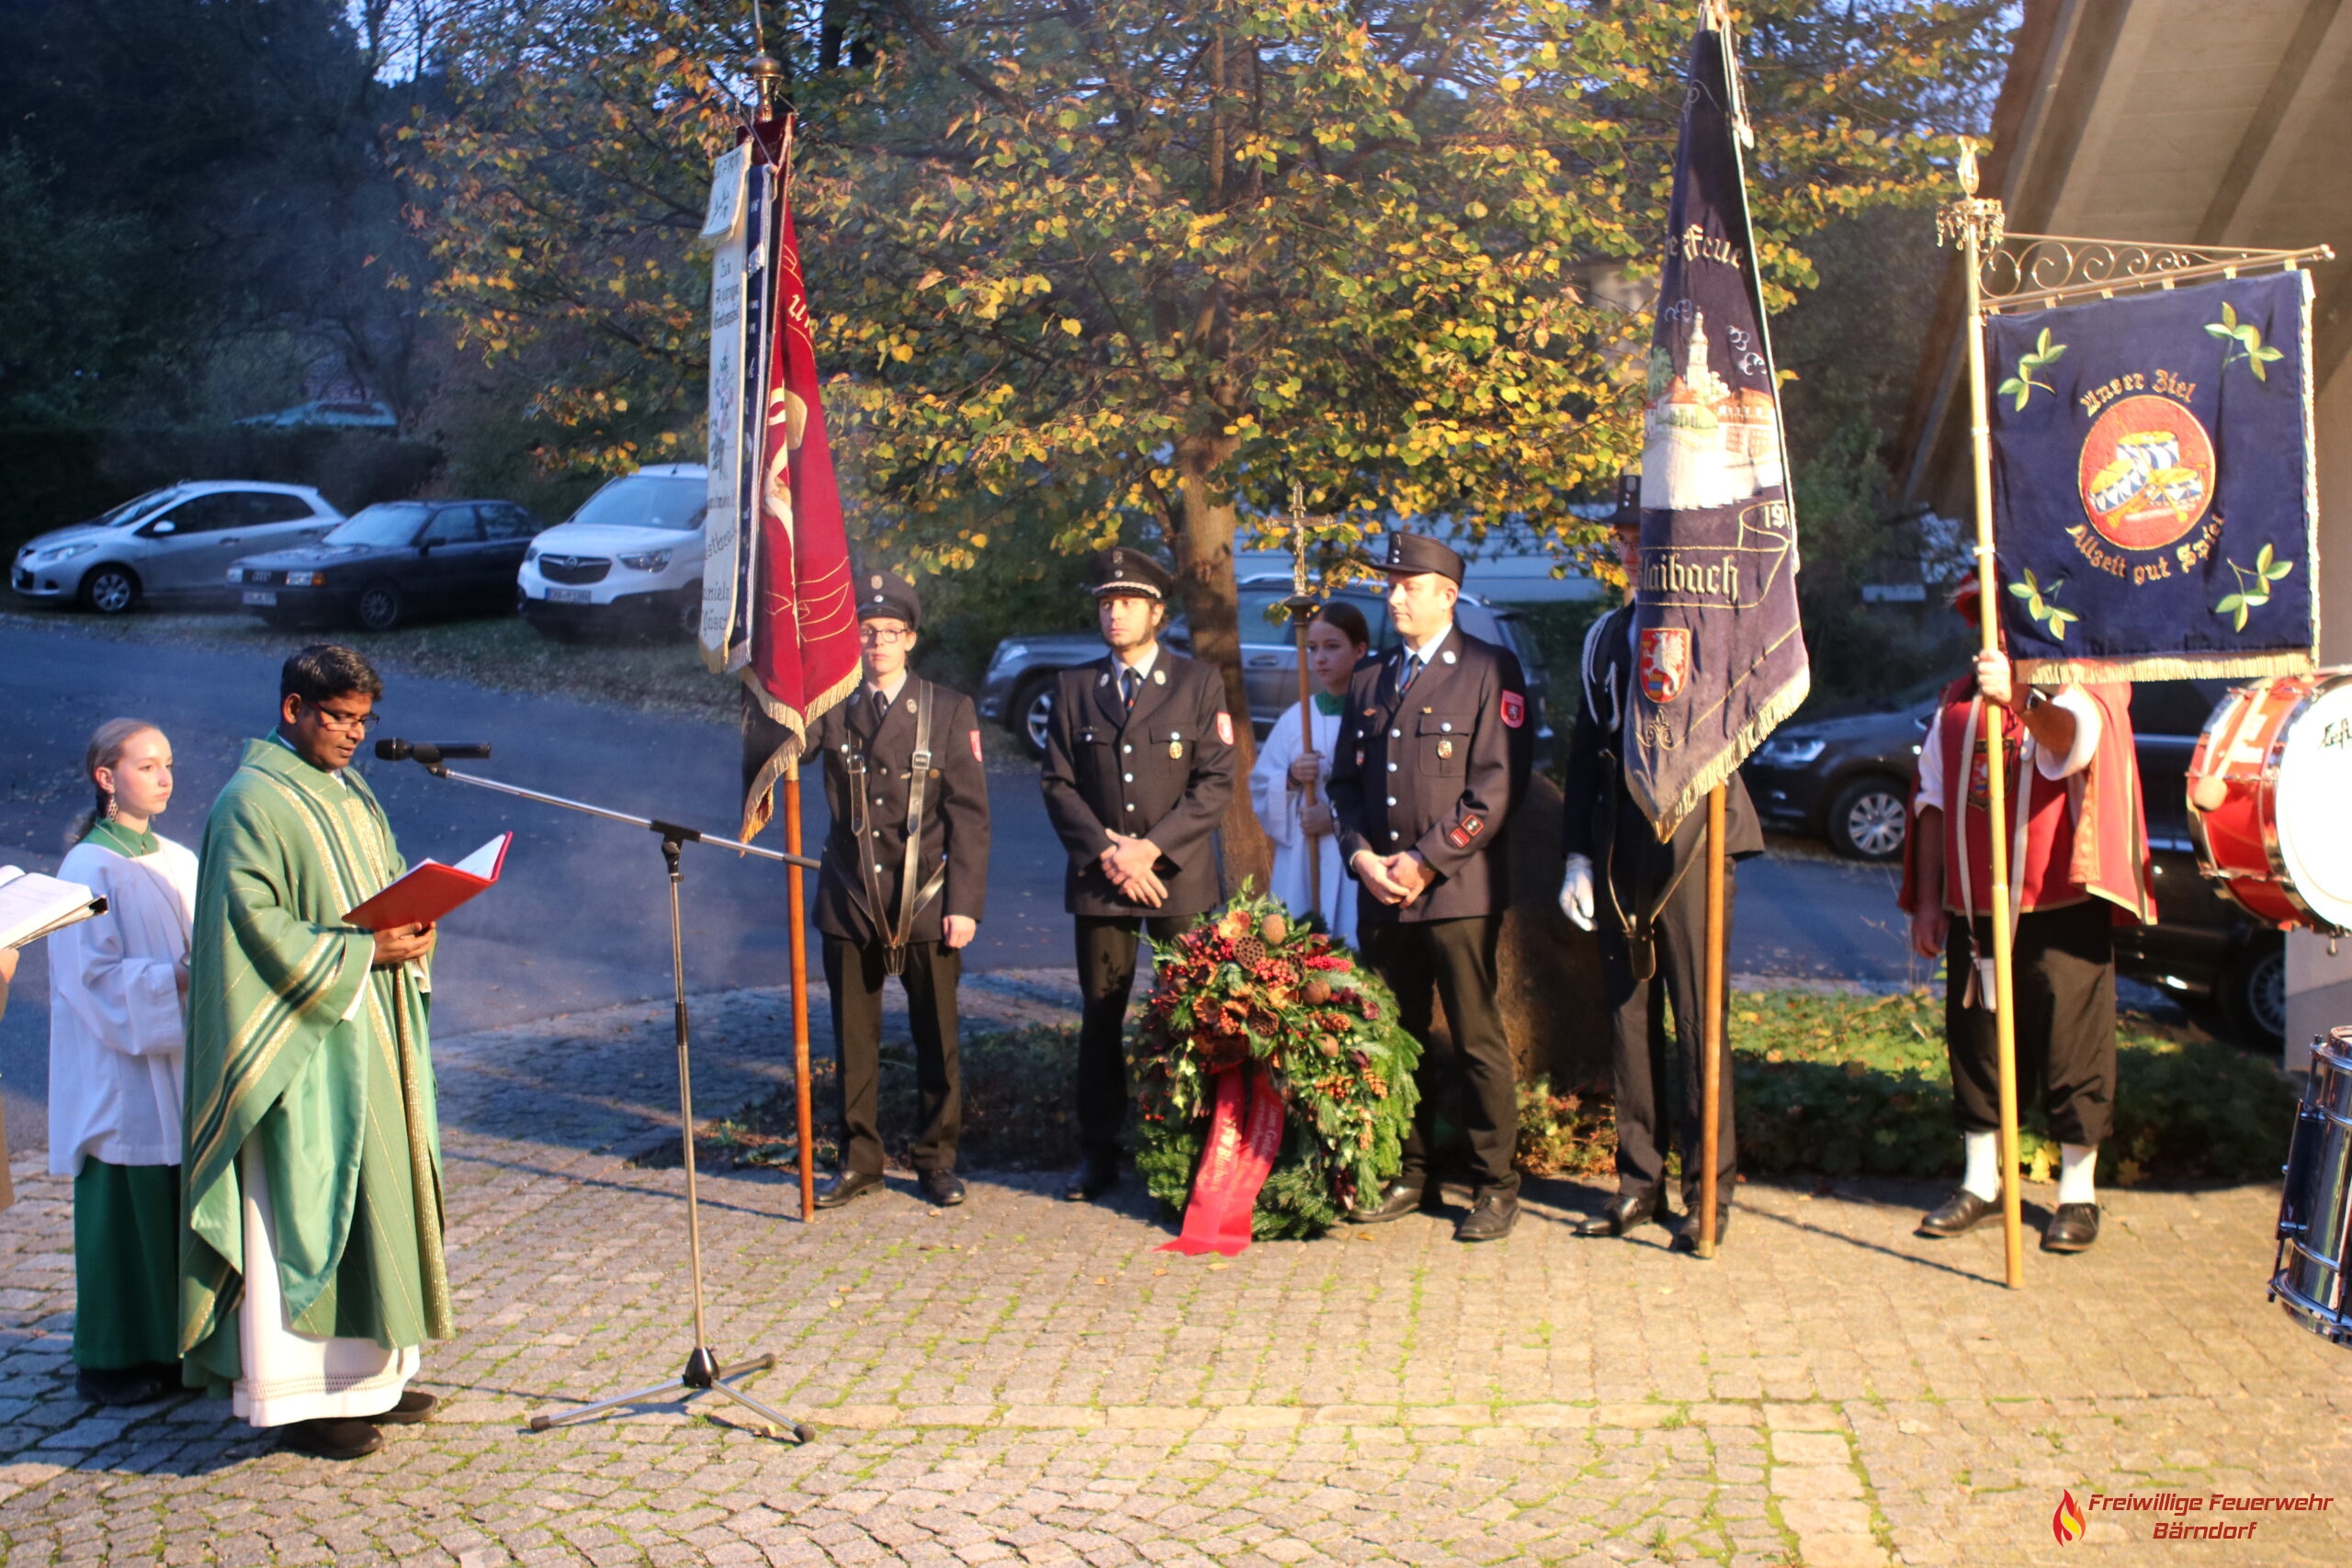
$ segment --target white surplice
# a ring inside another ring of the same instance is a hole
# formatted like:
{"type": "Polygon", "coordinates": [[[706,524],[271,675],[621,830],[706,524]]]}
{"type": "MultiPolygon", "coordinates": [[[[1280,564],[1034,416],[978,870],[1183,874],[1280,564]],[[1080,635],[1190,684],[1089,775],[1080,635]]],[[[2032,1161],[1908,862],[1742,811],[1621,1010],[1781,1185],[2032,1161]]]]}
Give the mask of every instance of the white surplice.
{"type": "MultiPolygon", "coordinates": [[[[1307,837],[1299,818],[1303,792],[1287,777],[1292,761],[1301,753],[1300,709],[1295,703],[1283,716],[1259,750],[1250,781],[1253,808],[1274,846],[1270,893],[1295,914],[1303,916],[1310,909],[1307,837]]],[[[1344,874],[1336,836],[1325,835],[1317,840],[1319,906],[1332,932],[1352,946],[1355,942],[1357,885],[1344,874]]],[[[1338,736],[1341,715],[1316,712],[1313,716],[1314,749],[1319,755],[1317,802],[1328,806],[1332,748],[1338,736]]]]}
{"type": "Polygon", "coordinates": [[[159,835],[157,852],[133,858],[90,840],[74,846],[59,868],[60,878],[87,886],[108,899],[107,912],[63,929],[48,937],[51,990],[49,1107],[51,1174],[74,1178],[87,1157],[119,1166],[174,1166],[182,1158],[182,1081],[185,1037],[180,976],[188,949],[198,860],[187,848],[159,835]]]}

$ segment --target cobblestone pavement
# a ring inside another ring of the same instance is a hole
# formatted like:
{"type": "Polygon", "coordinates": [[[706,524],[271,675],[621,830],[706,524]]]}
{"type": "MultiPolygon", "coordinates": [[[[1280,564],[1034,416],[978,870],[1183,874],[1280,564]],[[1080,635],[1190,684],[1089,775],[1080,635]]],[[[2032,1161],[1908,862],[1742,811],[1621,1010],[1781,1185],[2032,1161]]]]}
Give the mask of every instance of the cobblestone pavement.
{"type": "MultiPolygon", "coordinates": [[[[977,1178],[963,1208],[928,1211],[905,1184],[804,1228],[791,1185],[765,1172],[704,1179],[711,1338],[729,1357],[773,1350],[778,1364],[748,1386],[818,1428],[805,1448],[760,1437],[708,1398],[533,1436],[526,1414],[654,1382],[680,1366],[687,1342],[682,1172],[632,1168],[627,1155],[675,1131],[666,1008],[636,1006],[441,1043],[458,1339],[427,1351],[425,1382],[448,1402],[442,1420],[391,1431],[381,1454],[340,1467],[288,1456],[201,1400],[114,1413],[75,1400],[67,1357],[73,1303],[68,1189],[19,1156],[20,1203],[0,1224],[0,1555],[6,1562],[435,1563],[1492,1563],[1713,1560],[1741,1564],[2342,1562],[2352,1558],[2352,1360],[2263,1303],[2273,1191],[2114,1192],[2099,1247],[2073,1260],[2029,1254],[2029,1290],[2001,1291],[1997,1231],[1932,1246],[1909,1235],[1926,1190],[1748,1184],[1723,1257],[1709,1265],[1667,1254],[1655,1228],[1630,1241],[1577,1241],[1563,1224],[1600,1194],[1543,1184],[1508,1242],[1465,1249],[1426,1216],[1313,1244],[1263,1245],[1229,1262],[1153,1251],[1168,1233],[1133,1185],[1110,1207],[1063,1205],[1039,1177],[977,1178]],[[2154,1515],[2092,1512],[2083,1543],[2058,1545],[2052,1520],[2060,1497],[2160,1492],[2337,1497],[2326,1512],[2254,1517],[2253,1535],[2216,1545],[2157,1541],[2154,1515]]],[[[783,1005],[772,992],[700,998],[696,1085],[705,1111],[730,1110],[777,1077],[783,1005]]],[[[1001,973],[967,981],[974,1020],[1065,1016],[1068,980],[1001,973]]]]}

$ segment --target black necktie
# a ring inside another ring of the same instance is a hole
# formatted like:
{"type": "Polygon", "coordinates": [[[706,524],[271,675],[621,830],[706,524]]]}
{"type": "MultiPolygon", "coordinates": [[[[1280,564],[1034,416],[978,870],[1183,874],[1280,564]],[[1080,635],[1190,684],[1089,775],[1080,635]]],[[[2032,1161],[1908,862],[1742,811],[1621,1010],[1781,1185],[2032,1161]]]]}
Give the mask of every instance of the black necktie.
{"type": "Polygon", "coordinates": [[[1121,673],[1121,689],[1124,705],[1129,710],[1133,708],[1141,682],[1141,675],[1133,667],[1123,667],[1121,673]]]}
{"type": "Polygon", "coordinates": [[[1423,667],[1423,660],[1417,654],[1408,654],[1405,664],[1403,676],[1398,688],[1400,693],[1409,689],[1423,667]]]}
{"type": "Polygon", "coordinates": [[[891,699],[886,692],[876,689],[873,693],[874,718],[877,728],[888,717],[891,705],[891,699]]]}

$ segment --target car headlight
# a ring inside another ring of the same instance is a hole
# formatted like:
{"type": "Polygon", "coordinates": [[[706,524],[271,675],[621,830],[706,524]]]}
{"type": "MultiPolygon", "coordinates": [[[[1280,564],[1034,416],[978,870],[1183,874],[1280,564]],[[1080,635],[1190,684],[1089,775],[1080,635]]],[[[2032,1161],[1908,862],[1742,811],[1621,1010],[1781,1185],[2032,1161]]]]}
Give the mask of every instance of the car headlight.
{"type": "Polygon", "coordinates": [[[242,568],[232,567],[226,570],[226,580],[229,583],[233,584],[243,581],[244,574],[242,568]]]}
{"type": "Polygon", "coordinates": [[[51,547],[32,552],[28,556],[28,565],[49,565],[67,560],[89,552],[96,547],[93,541],[51,547]]]}
{"type": "Polygon", "coordinates": [[[1025,646],[1017,642],[1001,643],[996,650],[988,668],[988,676],[993,678],[1001,671],[1026,659],[1029,651],[1025,646]]]}
{"type": "Polygon", "coordinates": [[[657,573],[665,570],[672,559],[672,551],[662,550],[637,555],[622,555],[617,558],[622,565],[635,570],[650,573],[657,573]]]}
{"type": "Polygon", "coordinates": [[[314,587],[322,588],[327,585],[327,574],[322,570],[290,570],[286,574],[285,582],[288,587],[314,587]]]}
{"type": "Polygon", "coordinates": [[[537,545],[534,544],[527,547],[524,559],[525,565],[536,562],[541,553],[537,545]]]}
{"type": "Polygon", "coordinates": [[[1788,767],[1803,766],[1815,761],[1826,750],[1826,740],[1819,738],[1792,738],[1770,740],[1758,750],[1757,756],[1758,761],[1769,766],[1788,767]]]}

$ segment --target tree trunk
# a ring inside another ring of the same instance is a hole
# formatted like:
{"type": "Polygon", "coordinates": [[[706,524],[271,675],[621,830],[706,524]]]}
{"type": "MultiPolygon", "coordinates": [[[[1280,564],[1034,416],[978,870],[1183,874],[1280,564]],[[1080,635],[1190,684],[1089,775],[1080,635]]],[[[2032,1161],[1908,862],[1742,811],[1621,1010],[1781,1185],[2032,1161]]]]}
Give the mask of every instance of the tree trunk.
{"type": "Polygon", "coordinates": [[[1227,891],[1237,890],[1247,876],[1261,894],[1270,885],[1271,845],[1251,807],[1247,779],[1255,760],[1255,739],[1241,660],[1237,581],[1233,555],[1238,513],[1232,503],[1212,504],[1204,478],[1188,474],[1181,482],[1182,522],[1173,539],[1177,577],[1191,631],[1193,656],[1213,663],[1222,675],[1235,733],[1237,780],[1222,829],[1223,863],[1227,891]]]}

